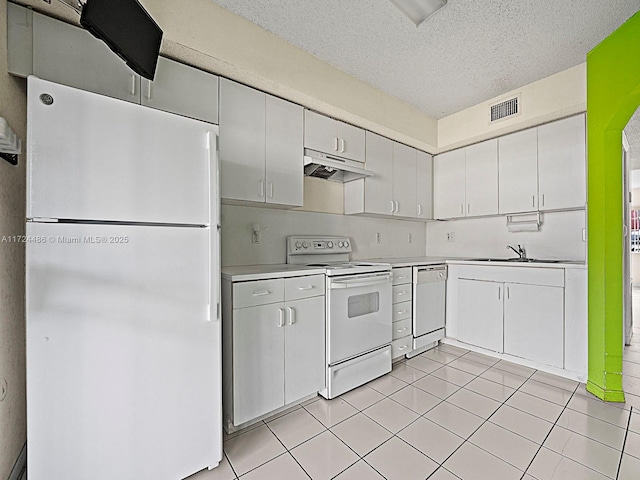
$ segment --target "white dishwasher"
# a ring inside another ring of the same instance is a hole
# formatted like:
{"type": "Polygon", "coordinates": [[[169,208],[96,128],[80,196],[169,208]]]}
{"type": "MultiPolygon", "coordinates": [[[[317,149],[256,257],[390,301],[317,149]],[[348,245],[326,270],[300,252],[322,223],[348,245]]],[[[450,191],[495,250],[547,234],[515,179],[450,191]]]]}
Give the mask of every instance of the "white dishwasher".
{"type": "Polygon", "coordinates": [[[413,272],[413,351],[427,347],[432,346],[445,336],[445,313],[447,269],[447,265],[433,265],[429,266],[414,267],[413,272]]]}

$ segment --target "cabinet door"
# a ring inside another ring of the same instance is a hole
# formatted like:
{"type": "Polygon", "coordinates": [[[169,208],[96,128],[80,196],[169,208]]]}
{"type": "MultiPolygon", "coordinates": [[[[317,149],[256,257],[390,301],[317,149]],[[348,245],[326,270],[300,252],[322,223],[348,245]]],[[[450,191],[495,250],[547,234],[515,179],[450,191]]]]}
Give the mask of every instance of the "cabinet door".
{"type": "Polygon", "coordinates": [[[266,144],[265,148],[266,162],[266,179],[267,203],[296,206],[303,206],[303,107],[269,95],[266,95],[266,144]]]}
{"type": "Polygon", "coordinates": [[[556,287],[516,284],[505,284],[504,319],[504,353],[509,354],[559,368],[563,368],[564,344],[564,288],[556,287]]]}
{"type": "Polygon", "coordinates": [[[141,101],[143,105],[216,124],[218,123],[218,77],[197,69],[163,57],[159,57],[154,81],[143,78],[141,101]]]}
{"type": "Polygon", "coordinates": [[[458,279],[458,340],[500,353],[503,351],[503,293],[504,287],[502,283],[482,281],[458,279]]]}
{"type": "Polygon", "coordinates": [[[342,122],[337,122],[339,143],[338,152],[339,156],[363,162],[365,162],[365,130],[342,122]]]}
{"type": "Polygon", "coordinates": [[[540,210],[549,210],[566,208],[585,207],[586,195],[585,115],[580,115],[538,127],[538,169],[540,204],[540,210]]]}
{"type": "Polygon", "coordinates": [[[310,149],[328,153],[334,155],[338,155],[339,143],[337,128],[337,122],[330,118],[308,110],[304,110],[304,147],[310,149]]]}
{"type": "Polygon", "coordinates": [[[394,210],[393,199],[393,142],[386,138],[370,132],[366,132],[366,169],[374,174],[370,177],[366,177],[364,181],[365,191],[365,212],[370,213],[379,214],[392,215],[394,210]]]}
{"type": "Polygon", "coordinates": [[[464,217],[465,207],[465,149],[461,149],[439,155],[434,158],[434,218],[441,219],[464,217]]]}
{"type": "Polygon", "coordinates": [[[221,173],[220,194],[222,198],[248,201],[265,202],[265,94],[261,92],[222,78],[220,84],[220,169],[221,173]]]}
{"type": "Polygon", "coordinates": [[[85,30],[39,14],[33,13],[33,74],[39,78],[84,90],[140,104],[140,77],[136,74],[103,42],[98,40],[85,30]]]}
{"type": "Polygon", "coordinates": [[[284,405],[284,340],[285,308],[284,303],[273,304],[233,310],[233,384],[234,424],[239,425],[276,409],[284,405]]]}
{"type": "Polygon", "coordinates": [[[466,217],[498,214],[498,142],[496,138],[488,141],[473,145],[466,148],[466,172],[465,176],[466,194],[466,217]]]}
{"type": "Polygon", "coordinates": [[[537,166],[537,129],[534,128],[499,138],[498,142],[499,148],[499,213],[503,214],[533,211],[537,210],[538,205],[537,166]]]}
{"type": "Polygon", "coordinates": [[[416,172],[416,150],[400,143],[394,142],[393,145],[394,159],[393,166],[394,180],[393,193],[396,204],[396,211],[394,215],[398,216],[415,218],[417,214],[416,172]]]}
{"type": "Polygon", "coordinates": [[[433,219],[433,157],[425,152],[417,151],[416,174],[417,209],[417,218],[428,219],[433,219]]]}
{"type": "Polygon", "coordinates": [[[325,387],[325,372],[326,368],[325,355],[325,296],[320,296],[287,302],[287,324],[285,330],[285,355],[284,359],[285,379],[285,405],[317,392],[325,387]]]}

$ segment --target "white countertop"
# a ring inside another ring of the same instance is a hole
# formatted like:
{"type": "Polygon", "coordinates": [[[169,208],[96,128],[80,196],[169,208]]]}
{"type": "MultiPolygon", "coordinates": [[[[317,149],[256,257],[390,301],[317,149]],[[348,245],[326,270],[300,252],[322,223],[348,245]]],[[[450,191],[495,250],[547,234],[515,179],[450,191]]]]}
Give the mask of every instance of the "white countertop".
{"type": "Polygon", "coordinates": [[[260,280],[274,278],[281,278],[321,274],[325,274],[325,269],[320,267],[310,267],[303,265],[279,264],[273,264],[271,265],[256,265],[223,267],[221,270],[222,278],[235,282],[241,281],[260,280]]]}
{"type": "MultiPolygon", "coordinates": [[[[442,264],[461,264],[491,266],[501,266],[532,268],[586,268],[586,262],[576,261],[563,261],[559,263],[529,262],[489,261],[476,261],[472,258],[446,257],[424,257],[377,258],[373,259],[355,259],[354,261],[381,263],[389,263],[395,268],[442,264]]],[[[225,267],[221,268],[222,278],[233,282],[259,280],[321,274],[326,271],[320,267],[310,267],[302,265],[279,264],[271,265],[256,265],[225,267]]]]}

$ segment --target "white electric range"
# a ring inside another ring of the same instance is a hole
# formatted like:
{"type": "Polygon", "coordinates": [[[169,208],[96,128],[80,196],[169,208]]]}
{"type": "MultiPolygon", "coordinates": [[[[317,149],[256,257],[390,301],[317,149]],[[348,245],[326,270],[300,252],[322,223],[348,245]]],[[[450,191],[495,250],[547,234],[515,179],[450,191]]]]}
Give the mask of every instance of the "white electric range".
{"type": "Polygon", "coordinates": [[[326,278],[326,388],[319,393],[330,399],[391,371],[392,309],[391,264],[350,261],[352,242],[349,237],[305,236],[289,236],[287,240],[287,263],[325,268],[326,278]]]}

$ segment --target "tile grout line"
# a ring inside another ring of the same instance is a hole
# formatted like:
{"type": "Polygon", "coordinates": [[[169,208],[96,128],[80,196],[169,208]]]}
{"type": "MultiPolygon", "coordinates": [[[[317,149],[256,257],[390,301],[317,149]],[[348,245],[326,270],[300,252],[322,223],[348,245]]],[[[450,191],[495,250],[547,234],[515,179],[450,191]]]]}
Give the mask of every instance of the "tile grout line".
{"type": "MultiPolygon", "coordinates": [[[[526,476],[529,469],[535,460],[542,449],[544,444],[553,430],[556,426],[558,421],[566,409],[569,403],[573,398],[576,394],[576,391],[579,385],[577,385],[569,400],[560,413],[554,422],[551,428],[543,440],[540,444],[538,449],[533,457],[527,466],[521,479],[522,480],[526,476]]],[[[562,455],[563,459],[565,457],[562,455]]],[[[529,475],[533,477],[530,473],[529,475]]]]}
{"type": "Polygon", "coordinates": [[[618,466],[616,473],[616,480],[617,480],[619,476],[623,458],[624,454],[624,450],[625,448],[628,435],[631,421],[633,413],[633,406],[632,406],[630,411],[628,420],[627,425],[627,427],[622,445],[620,458],[618,466]]]}

